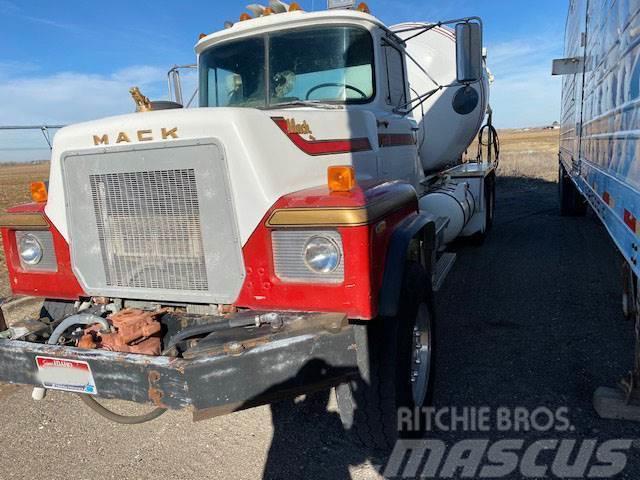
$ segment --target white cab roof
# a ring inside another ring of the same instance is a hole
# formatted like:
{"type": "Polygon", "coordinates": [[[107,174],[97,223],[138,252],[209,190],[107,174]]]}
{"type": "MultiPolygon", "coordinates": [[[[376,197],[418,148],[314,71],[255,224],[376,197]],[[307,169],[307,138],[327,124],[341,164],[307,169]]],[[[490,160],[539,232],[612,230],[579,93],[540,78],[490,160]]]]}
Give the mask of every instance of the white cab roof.
{"type": "Polygon", "coordinates": [[[297,11],[270,15],[237,22],[232,27],[215,32],[202,38],[195,46],[196,53],[200,53],[211,45],[230,39],[243,37],[280,29],[321,23],[352,24],[370,24],[387,30],[387,28],[380,20],[373,16],[359,11],[338,9],[314,12],[297,11]]]}

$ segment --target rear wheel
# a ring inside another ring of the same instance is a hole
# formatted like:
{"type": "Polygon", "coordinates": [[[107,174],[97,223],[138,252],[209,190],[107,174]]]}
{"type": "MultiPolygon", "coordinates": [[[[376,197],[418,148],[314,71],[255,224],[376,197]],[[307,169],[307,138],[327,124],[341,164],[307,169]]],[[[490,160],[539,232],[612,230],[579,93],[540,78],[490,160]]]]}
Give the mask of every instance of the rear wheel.
{"type": "Polygon", "coordinates": [[[559,171],[558,186],[560,209],[560,216],[581,216],[586,213],[587,205],[585,200],[567,173],[562,164],[559,164],[559,171]]]}
{"type": "Polygon", "coordinates": [[[358,442],[371,449],[390,450],[398,438],[419,436],[424,433],[424,423],[398,422],[401,416],[427,404],[432,390],[434,367],[433,363],[434,343],[432,310],[429,303],[428,279],[423,268],[416,262],[407,263],[399,311],[394,318],[380,318],[363,325],[355,325],[360,378],[337,387],[336,394],[342,423],[358,442]]]}

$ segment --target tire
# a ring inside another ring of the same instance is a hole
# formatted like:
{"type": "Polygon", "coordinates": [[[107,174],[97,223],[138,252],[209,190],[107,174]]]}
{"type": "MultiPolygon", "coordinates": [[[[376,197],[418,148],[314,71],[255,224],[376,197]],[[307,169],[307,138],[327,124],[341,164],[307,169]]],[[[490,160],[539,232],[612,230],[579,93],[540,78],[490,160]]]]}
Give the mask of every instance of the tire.
{"type": "Polygon", "coordinates": [[[586,201],[575,185],[566,171],[562,164],[559,165],[558,187],[560,210],[560,216],[582,216],[586,214],[587,206],[586,201]]]}
{"type": "Polygon", "coordinates": [[[355,325],[356,340],[360,377],[336,388],[336,396],[341,419],[344,426],[358,443],[372,450],[389,452],[398,438],[422,436],[424,432],[423,421],[413,430],[398,428],[398,410],[402,408],[419,408],[430,403],[434,374],[434,351],[433,316],[428,278],[423,268],[418,263],[412,262],[406,265],[398,314],[392,318],[379,318],[364,325],[355,325]],[[417,367],[414,359],[418,357],[422,361],[417,367]],[[412,381],[412,366],[416,379],[412,381]]]}
{"type": "Polygon", "coordinates": [[[52,323],[57,322],[75,313],[75,302],[71,301],[55,300],[46,299],[44,302],[40,312],[40,318],[47,319],[52,323]]]}

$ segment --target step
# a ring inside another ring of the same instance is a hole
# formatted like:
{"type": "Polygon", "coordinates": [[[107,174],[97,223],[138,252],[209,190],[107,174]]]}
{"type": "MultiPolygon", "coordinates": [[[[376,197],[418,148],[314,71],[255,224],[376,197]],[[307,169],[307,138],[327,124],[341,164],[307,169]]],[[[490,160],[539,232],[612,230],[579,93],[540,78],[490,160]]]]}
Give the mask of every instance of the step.
{"type": "Polygon", "coordinates": [[[437,262],[434,270],[433,275],[432,283],[434,292],[439,290],[444,282],[444,281],[454,264],[456,259],[456,253],[444,252],[440,257],[437,262]]]}

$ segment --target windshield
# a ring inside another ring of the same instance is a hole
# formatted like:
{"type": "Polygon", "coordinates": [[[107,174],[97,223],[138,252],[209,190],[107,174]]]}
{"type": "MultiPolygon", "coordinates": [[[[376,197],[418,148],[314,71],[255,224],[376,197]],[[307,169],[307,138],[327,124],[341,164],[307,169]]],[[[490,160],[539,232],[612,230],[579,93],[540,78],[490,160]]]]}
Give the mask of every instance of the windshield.
{"type": "Polygon", "coordinates": [[[309,101],[335,103],[366,103],[374,96],[373,50],[371,35],[366,29],[354,27],[316,27],[299,30],[273,33],[267,35],[233,41],[212,47],[200,55],[200,106],[267,107],[290,102],[309,101]]]}

